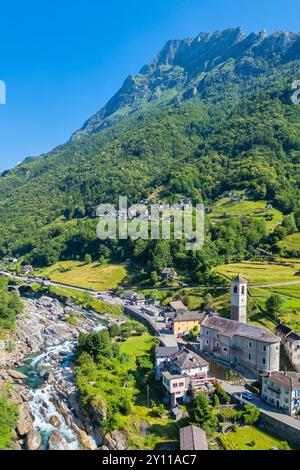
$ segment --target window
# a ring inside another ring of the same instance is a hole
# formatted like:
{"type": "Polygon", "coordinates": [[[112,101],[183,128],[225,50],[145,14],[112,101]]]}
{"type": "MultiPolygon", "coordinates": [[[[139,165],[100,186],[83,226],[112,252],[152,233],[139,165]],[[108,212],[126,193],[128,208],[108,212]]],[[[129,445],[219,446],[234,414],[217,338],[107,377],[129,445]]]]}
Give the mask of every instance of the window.
{"type": "Polygon", "coordinates": [[[266,346],[263,346],[262,349],[263,352],[266,352],[266,346]]]}
{"type": "Polygon", "coordinates": [[[266,360],[267,359],[263,358],[262,363],[265,364],[266,364],[266,360]]]}
{"type": "Polygon", "coordinates": [[[183,387],[184,385],[184,383],[182,381],[180,384],[179,382],[179,387],[183,387]]]}
{"type": "Polygon", "coordinates": [[[238,287],[236,286],[234,286],[234,294],[237,294],[238,292],[238,287]]]}
{"type": "Polygon", "coordinates": [[[210,344],[209,343],[209,340],[206,340],[206,345],[210,344]]]}
{"type": "Polygon", "coordinates": [[[223,351],[226,352],[229,350],[225,347],[223,347],[223,351]]]}
{"type": "Polygon", "coordinates": [[[249,354],[248,358],[249,356],[249,360],[251,360],[251,354],[249,354]]]}
{"type": "Polygon", "coordinates": [[[177,382],[176,384],[175,382],[173,385],[173,388],[177,388],[178,386],[177,382]]]}
{"type": "Polygon", "coordinates": [[[242,291],[241,289],[242,295],[245,295],[245,286],[242,286],[242,291]]]}
{"type": "Polygon", "coordinates": [[[220,345],[219,342],[216,342],[216,346],[218,349],[220,345]]]}
{"type": "Polygon", "coordinates": [[[252,346],[252,343],[250,341],[248,344],[249,348],[253,347],[252,346]]]}
{"type": "Polygon", "coordinates": [[[217,339],[219,339],[219,334],[216,335],[217,339]]]}
{"type": "Polygon", "coordinates": [[[206,331],[206,336],[210,335],[209,334],[209,331],[207,329],[206,331]]]}

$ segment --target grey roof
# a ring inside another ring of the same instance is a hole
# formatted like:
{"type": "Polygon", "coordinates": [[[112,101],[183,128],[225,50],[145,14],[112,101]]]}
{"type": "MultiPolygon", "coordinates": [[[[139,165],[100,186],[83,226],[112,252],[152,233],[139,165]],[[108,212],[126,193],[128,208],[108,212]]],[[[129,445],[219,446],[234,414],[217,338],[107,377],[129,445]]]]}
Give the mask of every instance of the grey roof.
{"type": "Polygon", "coordinates": [[[199,321],[199,322],[203,319],[204,315],[199,313],[200,312],[191,312],[187,310],[185,311],[183,311],[179,310],[181,311],[176,312],[174,316],[173,317],[173,322],[186,321],[199,321]]]}
{"type": "Polygon", "coordinates": [[[248,281],[240,275],[236,276],[232,281],[233,282],[244,283],[248,283],[248,281]]]}
{"type": "Polygon", "coordinates": [[[159,358],[165,357],[169,357],[173,354],[177,352],[177,350],[178,350],[176,346],[172,347],[156,347],[155,350],[155,354],[156,358],[161,357],[159,358]]]}
{"type": "Polygon", "coordinates": [[[287,339],[293,341],[300,341],[300,336],[296,333],[292,331],[291,333],[287,335],[287,339]]]}
{"type": "Polygon", "coordinates": [[[203,359],[197,354],[185,348],[178,351],[170,356],[170,360],[180,369],[190,369],[200,367],[209,366],[208,362],[203,359]]]}
{"type": "Polygon", "coordinates": [[[185,376],[184,376],[180,374],[174,374],[168,371],[164,371],[162,372],[162,376],[164,376],[168,381],[172,379],[185,379],[189,377],[185,376]]]}
{"type": "Polygon", "coordinates": [[[182,301],[172,301],[171,303],[170,301],[168,305],[170,305],[172,309],[176,310],[175,311],[180,309],[184,310],[188,310],[186,306],[184,305],[182,301]]]}
{"type": "Polygon", "coordinates": [[[204,430],[198,427],[194,426],[188,426],[180,429],[180,450],[188,451],[189,450],[208,450],[208,446],[206,434],[204,430]]]}
{"type": "Polygon", "coordinates": [[[287,326],[283,324],[280,324],[276,327],[276,331],[281,334],[286,335],[290,334],[292,331],[292,329],[287,326]]]}
{"type": "Polygon", "coordinates": [[[221,334],[228,337],[237,336],[241,336],[247,338],[264,342],[275,343],[280,342],[280,338],[270,332],[264,328],[245,324],[237,321],[227,319],[214,316],[210,316],[205,318],[202,324],[204,327],[209,328],[216,330],[221,334]]]}
{"type": "Polygon", "coordinates": [[[273,372],[266,374],[263,376],[268,378],[273,382],[284,387],[291,391],[300,389],[300,373],[296,372],[273,372]]]}

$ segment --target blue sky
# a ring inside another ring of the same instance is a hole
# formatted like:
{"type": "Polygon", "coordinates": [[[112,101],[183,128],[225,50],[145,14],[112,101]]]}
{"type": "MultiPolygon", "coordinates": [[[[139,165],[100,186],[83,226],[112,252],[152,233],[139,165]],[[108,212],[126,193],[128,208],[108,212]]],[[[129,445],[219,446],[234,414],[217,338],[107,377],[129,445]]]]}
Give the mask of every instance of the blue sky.
{"type": "Polygon", "coordinates": [[[300,0],[180,0],[50,0],[13,1],[1,2],[0,55],[0,79],[7,83],[7,104],[0,107],[0,170],[9,168],[30,155],[39,155],[66,141],[72,132],[77,129],[115,93],[129,74],[134,74],[153,57],[168,39],[192,37],[202,31],[213,31],[241,25],[247,33],[265,29],[269,32],[285,29],[299,32],[300,0]]]}

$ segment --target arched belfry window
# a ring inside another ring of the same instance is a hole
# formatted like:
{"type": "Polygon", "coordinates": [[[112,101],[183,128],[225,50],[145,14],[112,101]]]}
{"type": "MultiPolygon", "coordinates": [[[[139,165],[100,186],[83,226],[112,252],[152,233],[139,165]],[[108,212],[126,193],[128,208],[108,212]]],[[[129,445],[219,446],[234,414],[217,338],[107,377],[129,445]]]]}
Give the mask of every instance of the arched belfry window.
{"type": "Polygon", "coordinates": [[[245,286],[242,286],[242,295],[245,295],[245,286]]]}
{"type": "Polygon", "coordinates": [[[238,287],[236,286],[234,286],[234,294],[237,294],[238,292],[238,287]]]}

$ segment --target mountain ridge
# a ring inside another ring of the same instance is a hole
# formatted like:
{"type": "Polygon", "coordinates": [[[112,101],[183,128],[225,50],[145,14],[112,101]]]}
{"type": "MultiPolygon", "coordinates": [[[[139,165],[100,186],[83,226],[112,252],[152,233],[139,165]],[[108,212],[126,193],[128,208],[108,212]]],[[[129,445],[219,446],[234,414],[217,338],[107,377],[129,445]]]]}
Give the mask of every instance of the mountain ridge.
{"type": "Polygon", "coordinates": [[[146,113],[148,107],[169,105],[173,101],[178,103],[197,96],[204,99],[209,95],[209,88],[215,79],[215,75],[222,73],[237,87],[244,81],[260,77],[270,69],[300,59],[300,33],[281,31],[269,35],[264,31],[247,35],[238,27],[212,33],[199,33],[194,39],[172,40],[168,41],[148,65],[144,65],[136,75],[129,75],[118,92],[96,113],[84,123],[83,127],[74,133],[71,137],[71,142],[100,131],[121,121],[130,114],[143,109],[146,113]]]}

